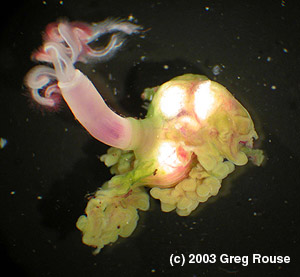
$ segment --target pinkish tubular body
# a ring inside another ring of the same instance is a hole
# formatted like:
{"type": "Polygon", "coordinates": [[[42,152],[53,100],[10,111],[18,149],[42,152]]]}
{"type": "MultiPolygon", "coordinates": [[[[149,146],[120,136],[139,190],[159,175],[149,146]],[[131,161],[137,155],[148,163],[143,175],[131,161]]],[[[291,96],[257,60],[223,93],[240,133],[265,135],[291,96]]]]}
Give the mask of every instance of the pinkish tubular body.
{"type": "Polygon", "coordinates": [[[88,131],[92,136],[106,144],[123,149],[127,149],[131,142],[131,134],[132,128],[130,120],[121,117],[111,111],[89,79],[78,70],[76,70],[75,76],[71,82],[59,82],[59,86],[61,90],[64,99],[72,111],[76,118],[88,131]]]}
{"type": "Polygon", "coordinates": [[[129,35],[138,32],[140,26],[127,22],[117,21],[109,19],[98,24],[90,25],[76,22],[72,23],[67,22],[53,23],[46,28],[45,43],[38,51],[33,54],[33,58],[39,61],[52,63],[55,69],[42,65],[37,66],[30,71],[26,78],[26,82],[31,92],[32,97],[40,104],[49,107],[55,107],[57,100],[57,94],[61,94],[76,118],[92,136],[105,144],[123,149],[129,149],[133,147],[132,143],[132,127],[134,119],[130,119],[124,118],[114,113],[106,104],[103,99],[94,86],[87,77],[78,70],[75,69],[73,64],[77,61],[86,61],[89,59],[102,59],[114,53],[122,44],[124,40],[122,35],[118,33],[113,34],[110,41],[106,47],[100,50],[93,50],[88,44],[103,34],[118,31],[129,35]],[[58,81],[58,84],[49,84],[54,81],[58,81]]]}

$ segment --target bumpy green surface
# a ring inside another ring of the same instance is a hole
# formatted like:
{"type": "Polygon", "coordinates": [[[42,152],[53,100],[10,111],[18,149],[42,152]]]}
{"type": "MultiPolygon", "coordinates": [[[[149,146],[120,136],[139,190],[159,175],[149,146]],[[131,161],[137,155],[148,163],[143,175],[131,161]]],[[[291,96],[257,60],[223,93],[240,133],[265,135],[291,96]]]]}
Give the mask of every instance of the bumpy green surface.
{"type": "Polygon", "coordinates": [[[160,86],[150,89],[146,89],[142,95],[145,100],[151,101],[146,118],[140,121],[140,134],[136,134],[140,142],[139,147],[133,151],[126,151],[114,148],[110,148],[100,159],[109,167],[114,176],[100,188],[89,202],[85,211],[86,215],[81,216],[77,222],[77,227],[83,232],[83,242],[96,248],[95,253],[99,252],[104,246],[117,240],[118,236],[127,237],[131,235],[135,228],[138,220],[138,209],[145,211],[149,209],[149,196],[144,187],[151,187],[150,193],[152,197],[160,200],[162,211],[167,212],[174,210],[181,216],[187,216],[201,203],[218,193],[223,179],[234,171],[236,165],[241,166],[246,164],[249,157],[257,166],[263,162],[263,151],[253,149],[253,140],[258,138],[254,125],[248,112],[223,86],[200,75],[187,74],[175,78],[160,86]],[[169,99],[176,99],[176,90],[183,98],[174,103],[169,101],[168,95],[174,92],[174,97],[169,99]],[[168,106],[179,106],[178,112],[173,110],[169,114],[163,110],[168,106]],[[202,106],[197,106],[196,102],[204,102],[202,106]],[[163,155],[165,149],[170,149],[163,155]]]}

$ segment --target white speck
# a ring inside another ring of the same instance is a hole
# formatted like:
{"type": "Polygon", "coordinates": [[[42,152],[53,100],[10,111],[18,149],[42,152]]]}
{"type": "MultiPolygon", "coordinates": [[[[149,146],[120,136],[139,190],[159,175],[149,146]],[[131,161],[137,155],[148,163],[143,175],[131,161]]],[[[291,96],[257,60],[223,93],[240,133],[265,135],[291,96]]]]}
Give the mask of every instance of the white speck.
{"type": "Polygon", "coordinates": [[[286,53],[288,53],[288,49],[284,48],[283,47],[283,52],[286,53]]]}
{"type": "Polygon", "coordinates": [[[42,1],[43,6],[44,5],[47,5],[47,2],[46,1],[42,1]]]}
{"type": "Polygon", "coordinates": [[[41,196],[37,196],[37,199],[40,200],[44,197],[41,196]]]}
{"type": "Polygon", "coordinates": [[[240,36],[237,36],[236,39],[239,40],[240,40],[240,36]]]}
{"type": "Polygon", "coordinates": [[[261,58],[261,56],[258,56],[257,59],[260,60],[261,58]]]}
{"type": "Polygon", "coordinates": [[[28,122],[29,122],[29,118],[26,118],[25,121],[28,122]]]}
{"type": "Polygon", "coordinates": [[[133,15],[131,13],[128,17],[128,21],[133,21],[135,19],[133,15]]]}
{"type": "Polygon", "coordinates": [[[6,139],[1,137],[0,140],[0,149],[3,149],[7,144],[7,140],[6,139]]]}
{"type": "Polygon", "coordinates": [[[222,69],[219,65],[215,65],[212,69],[212,73],[216,76],[219,75],[222,71],[222,69]]]}
{"type": "Polygon", "coordinates": [[[239,76],[237,76],[237,79],[240,80],[242,78],[239,76]]]}
{"type": "Polygon", "coordinates": [[[168,71],[169,67],[168,65],[164,65],[163,67],[166,71],[167,69],[168,71]]]}
{"type": "Polygon", "coordinates": [[[116,95],[118,94],[118,92],[116,88],[113,89],[113,94],[116,95]]]}
{"type": "Polygon", "coordinates": [[[255,212],[252,214],[255,216],[258,214],[255,212]]]}
{"type": "Polygon", "coordinates": [[[273,59],[271,57],[267,57],[267,62],[269,62],[273,59]]]}
{"type": "Polygon", "coordinates": [[[207,11],[211,10],[210,9],[210,7],[206,6],[205,9],[207,11]]]}
{"type": "Polygon", "coordinates": [[[142,56],[140,57],[141,61],[145,61],[146,60],[146,56],[142,56]]]}
{"type": "Polygon", "coordinates": [[[67,132],[68,132],[68,128],[65,128],[64,131],[67,132]]]}
{"type": "Polygon", "coordinates": [[[249,199],[248,197],[248,201],[251,202],[252,200],[251,196],[249,199]]]}
{"type": "Polygon", "coordinates": [[[274,85],[272,85],[271,88],[272,90],[276,90],[278,88],[274,85]]]}
{"type": "Polygon", "coordinates": [[[272,142],[270,138],[268,141],[270,144],[272,142]]]}
{"type": "Polygon", "coordinates": [[[110,81],[113,80],[112,74],[110,73],[109,72],[108,78],[110,81]]]}

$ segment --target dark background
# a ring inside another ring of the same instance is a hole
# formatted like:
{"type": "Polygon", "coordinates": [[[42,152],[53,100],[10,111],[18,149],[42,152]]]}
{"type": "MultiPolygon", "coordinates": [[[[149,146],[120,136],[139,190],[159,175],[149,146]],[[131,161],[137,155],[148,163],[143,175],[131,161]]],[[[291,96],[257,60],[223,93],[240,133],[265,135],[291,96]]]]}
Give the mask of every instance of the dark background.
{"type": "Polygon", "coordinates": [[[71,1],[32,1],[12,2],[2,10],[0,64],[1,77],[0,100],[0,137],[6,138],[8,143],[0,152],[0,194],[1,270],[25,276],[182,276],[299,276],[296,265],[299,254],[299,140],[300,92],[299,63],[300,31],[299,8],[288,1],[188,1],[105,1],[101,0],[71,1]],[[35,65],[30,61],[30,53],[41,44],[41,33],[47,24],[61,17],[88,22],[101,21],[108,17],[126,18],[132,14],[145,29],[151,28],[144,37],[134,36],[129,38],[124,48],[112,59],[104,64],[77,65],[91,79],[113,109],[126,116],[144,116],[139,95],[145,87],[159,85],[173,77],[186,73],[204,74],[227,87],[250,112],[260,136],[259,145],[267,154],[265,166],[258,168],[251,165],[238,169],[223,184],[220,194],[210,200],[189,217],[180,217],[173,213],[161,213],[158,201],[151,201],[151,210],[140,214],[139,226],[130,238],[120,239],[112,246],[106,246],[99,255],[93,256],[90,248],[81,243],[81,236],[74,223],[83,212],[87,201],[84,196],[94,191],[110,177],[108,170],[96,158],[108,148],[90,137],[74,119],[70,111],[64,106],[60,113],[41,112],[28,98],[23,79],[28,70],[35,65]],[[207,254],[251,255],[256,252],[265,255],[287,255],[291,257],[291,264],[249,264],[246,268],[240,264],[188,264],[171,268],[168,257],[172,254],[207,254]],[[216,64],[224,68],[220,75],[214,77],[212,69],[216,64]]]}

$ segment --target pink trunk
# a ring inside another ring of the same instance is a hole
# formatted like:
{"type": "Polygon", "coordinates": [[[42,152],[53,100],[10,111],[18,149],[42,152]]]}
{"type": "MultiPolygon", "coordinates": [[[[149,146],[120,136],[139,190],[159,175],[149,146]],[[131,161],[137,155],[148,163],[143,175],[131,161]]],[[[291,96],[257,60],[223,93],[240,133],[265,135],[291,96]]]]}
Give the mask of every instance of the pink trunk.
{"type": "Polygon", "coordinates": [[[122,149],[126,149],[130,145],[132,137],[132,128],[130,120],[119,116],[112,111],[106,104],[90,80],[82,73],[77,69],[73,80],[69,82],[59,82],[58,84],[61,90],[63,97],[77,120],[81,123],[90,134],[98,140],[108,145],[122,149]]]}

